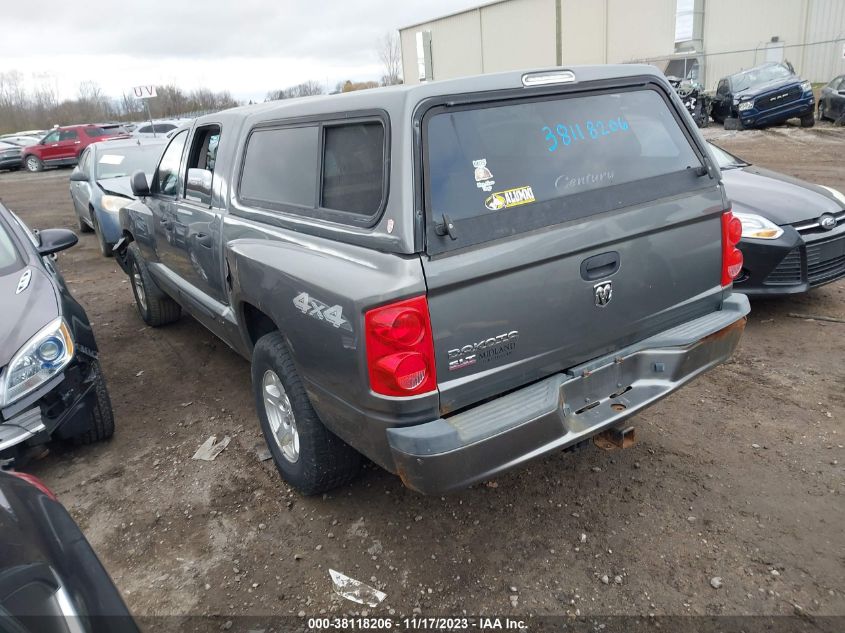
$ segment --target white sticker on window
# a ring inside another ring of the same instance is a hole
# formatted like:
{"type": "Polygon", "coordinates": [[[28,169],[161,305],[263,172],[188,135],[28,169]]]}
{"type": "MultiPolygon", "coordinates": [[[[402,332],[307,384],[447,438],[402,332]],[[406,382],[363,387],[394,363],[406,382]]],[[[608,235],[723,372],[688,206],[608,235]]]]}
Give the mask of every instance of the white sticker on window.
{"type": "Polygon", "coordinates": [[[123,162],[125,157],[122,155],[105,154],[100,157],[98,162],[101,164],[114,165],[119,165],[123,162]]]}

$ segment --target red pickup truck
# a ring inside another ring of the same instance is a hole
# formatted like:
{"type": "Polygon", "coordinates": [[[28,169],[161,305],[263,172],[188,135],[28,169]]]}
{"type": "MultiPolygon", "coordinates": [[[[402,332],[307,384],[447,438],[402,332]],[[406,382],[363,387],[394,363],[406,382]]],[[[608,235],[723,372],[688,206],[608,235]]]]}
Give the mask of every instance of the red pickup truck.
{"type": "Polygon", "coordinates": [[[113,137],[114,136],[97,125],[72,125],[74,126],[57,127],[53,129],[36,144],[24,148],[22,159],[23,165],[29,172],[38,172],[49,166],[74,165],[78,162],[79,155],[90,144],[113,137]]]}

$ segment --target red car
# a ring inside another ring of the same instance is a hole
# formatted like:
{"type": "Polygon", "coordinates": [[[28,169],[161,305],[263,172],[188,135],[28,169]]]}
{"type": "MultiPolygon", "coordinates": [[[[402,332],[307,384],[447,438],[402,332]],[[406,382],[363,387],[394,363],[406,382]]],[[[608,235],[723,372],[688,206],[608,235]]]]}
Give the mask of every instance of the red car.
{"type": "Polygon", "coordinates": [[[38,172],[49,166],[74,165],[78,162],[79,155],[90,144],[112,138],[114,136],[97,125],[76,125],[54,128],[37,144],[25,147],[23,151],[22,161],[25,168],[31,172],[38,172]]]}

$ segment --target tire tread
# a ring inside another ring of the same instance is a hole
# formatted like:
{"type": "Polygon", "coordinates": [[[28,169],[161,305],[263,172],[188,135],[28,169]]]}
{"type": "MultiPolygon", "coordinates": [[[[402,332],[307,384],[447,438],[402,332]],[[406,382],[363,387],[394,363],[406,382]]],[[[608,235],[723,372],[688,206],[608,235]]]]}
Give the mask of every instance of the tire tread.
{"type": "Polygon", "coordinates": [[[275,455],[278,451],[265,430],[265,438],[281,475],[291,485],[304,495],[315,495],[343,486],[352,481],[360,471],[362,463],[361,455],[326,428],[320,420],[309,399],[292,357],[281,333],[277,331],[266,334],[257,342],[253,356],[252,378],[258,414],[262,421],[262,427],[266,426],[261,389],[261,382],[265,369],[272,368],[277,372],[284,385],[292,406],[300,439],[300,461],[304,460],[302,471],[295,476],[283,471],[278,462],[282,457],[275,455]],[[265,356],[272,362],[262,362],[265,356]]]}
{"type": "Polygon", "coordinates": [[[91,418],[91,425],[90,430],[76,437],[75,441],[79,444],[89,444],[109,439],[113,436],[115,428],[113,412],[104,377],[98,361],[92,361],[92,369],[95,373],[95,385],[96,403],[91,418]]]}
{"type": "MultiPolygon", "coordinates": [[[[153,327],[157,327],[177,321],[181,315],[181,306],[159,289],[150,275],[136,245],[129,244],[129,255],[132,268],[136,268],[141,274],[145,290],[147,307],[146,314],[143,314],[140,305],[135,297],[138,311],[144,322],[153,327]]],[[[130,284],[133,289],[133,296],[135,295],[134,284],[130,277],[130,284]]]]}

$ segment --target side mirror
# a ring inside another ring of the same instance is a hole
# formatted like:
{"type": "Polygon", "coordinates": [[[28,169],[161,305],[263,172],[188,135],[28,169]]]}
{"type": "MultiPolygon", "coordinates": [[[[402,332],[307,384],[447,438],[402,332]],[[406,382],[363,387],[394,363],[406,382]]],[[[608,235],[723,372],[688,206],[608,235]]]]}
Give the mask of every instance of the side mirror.
{"type": "Polygon", "coordinates": [[[75,182],[88,182],[88,177],[82,171],[77,168],[73,170],[70,176],[70,181],[75,182]]]}
{"type": "Polygon", "coordinates": [[[150,195],[150,188],[145,174],[142,170],[138,170],[132,173],[130,181],[130,185],[133,195],[138,198],[145,197],[150,195]]]}
{"type": "Polygon", "coordinates": [[[40,255],[45,256],[67,249],[77,244],[78,238],[76,234],[70,230],[57,228],[45,229],[38,232],[39,243],[38,250],[40,255]]]}
{"type": "Polygon", "coordinates": [[[206,204],[210,204],[211,200],[212,186],[212,172],[204,169],[192,168],[187,171],[187,178],[185,198],[191,200],[206,204]]]}

